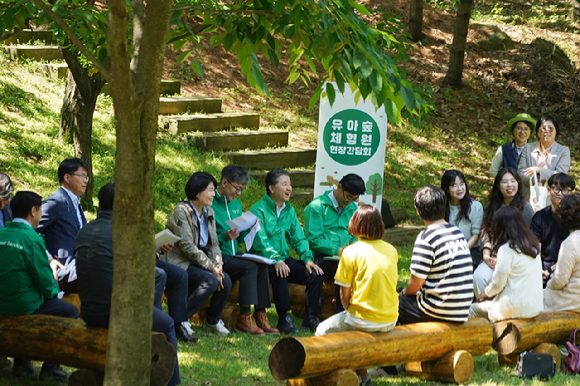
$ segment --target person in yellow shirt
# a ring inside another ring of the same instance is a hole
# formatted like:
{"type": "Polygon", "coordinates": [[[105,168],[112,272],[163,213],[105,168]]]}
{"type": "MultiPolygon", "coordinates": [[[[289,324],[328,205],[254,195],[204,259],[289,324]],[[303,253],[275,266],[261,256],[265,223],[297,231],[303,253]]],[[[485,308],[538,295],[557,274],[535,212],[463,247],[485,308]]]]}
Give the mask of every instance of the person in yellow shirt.
{"type": "MultiPolygon", "coordinates": [[[[395,248],[382,240],[384,232],[384,225],[379,209],[370,205],[363,205],[356,210],[349,223],[348,232],[358,238],[357,242],[341,250],[341,257],[335,277],[335,284],[340,285],[340,299],[345,311],[338,313],[322,322],[315,331],[317,336],[343,331],[354,330],[386,332],[392,329],[396,324],[398,317],[398,295],[396,288],[398,277],[397,265],[398,259],[398,254],[395,248]]],[[[357,370],[357,374],[361,377],[361,385],[370,384],[370,378],[365,369],[357,370]]]]}

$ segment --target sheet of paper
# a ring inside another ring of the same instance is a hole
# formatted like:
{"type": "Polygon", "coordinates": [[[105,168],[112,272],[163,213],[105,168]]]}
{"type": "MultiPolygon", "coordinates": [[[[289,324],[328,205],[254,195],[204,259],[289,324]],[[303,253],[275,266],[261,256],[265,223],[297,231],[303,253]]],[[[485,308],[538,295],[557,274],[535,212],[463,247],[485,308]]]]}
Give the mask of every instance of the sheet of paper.
{"type": "Polygon", "coordinates": [[[250,251],[252,247],[254,239],[257,233],[261,228],[259,223],[257,223],[254,227],[250,229],[250,231],[244,238],[245,245],[247,251],[250,251]]]}
{"type": "Polygon", "coordinates": [[[177,236],[167,229],[165,229],[155,235],[155,241],[156,251],[158,251],[162,245],[172,243],[174,243],[182,239],[182,237],[177,236]]]}
{"type": "Polygon", "coordinates": [[[340,256],[336,255],[332,256],[324,256],[324,260],[340,261],[340,256]]]}
{"type": "Polygon", "coordinates": [[[257,221],[257,217],[251,212],[247,211],[240,216],[232,220],[226,222],[232,229],[237,228],[241,232],[245,231],[254,225],[257,221]]]}
{"type": "Polygon", "coordinates": [[[273,265],[277,263],[276,262],[275,260],[252,254],[246,253],[244,253],[240,255],[236,255],[236,257],[242,258],[248,260],[269,265],[273,265]]]}

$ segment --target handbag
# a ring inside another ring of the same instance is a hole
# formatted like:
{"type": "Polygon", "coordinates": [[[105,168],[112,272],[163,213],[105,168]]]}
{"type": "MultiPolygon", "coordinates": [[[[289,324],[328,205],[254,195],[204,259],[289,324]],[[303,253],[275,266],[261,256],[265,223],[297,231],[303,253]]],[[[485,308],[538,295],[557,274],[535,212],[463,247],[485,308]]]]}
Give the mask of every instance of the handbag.
{"type": "Polygon", "coordinates": [[[556,372],[556,364],[553,358],[550,354],[541,354],[533,353],[530,351],[524,351],[519,355],[516,367],[516,375],[522,378],[530,379],[535,377],[539,377],[539,379],[545,381],[553,377],[556,372]]]}
{"type": "Polygon", "coordinates": [[[574,374],[580,374],[580,348],[576,344],[575,340],[577,332],[580,332],[580,330],[576,328],[571,334],[568,341],[564,343],[569,354],[563,361],[561,370],[563,373],[574,374]]]}
{"type": "Polygon", "coordinates": [[[530,197],[529,202],[535,212],[536,212],[544,208],[548,205],[548,191],[546,187],[539,184],[536,173],[533,173],[533,176],[530,177],[530,197]]]}

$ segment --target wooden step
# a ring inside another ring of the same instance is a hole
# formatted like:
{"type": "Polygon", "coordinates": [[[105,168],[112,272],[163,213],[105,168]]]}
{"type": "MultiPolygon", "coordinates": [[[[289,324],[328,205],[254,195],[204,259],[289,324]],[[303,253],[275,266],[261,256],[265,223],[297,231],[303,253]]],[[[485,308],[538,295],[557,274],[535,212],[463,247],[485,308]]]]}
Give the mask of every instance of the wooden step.
{"type": "Polygon", "coordinates": [[[236,131],[212,133],[189,134],[188,139],[193,140],[198,148],[205,151],[211,151],[240,150],[253,148],[258,149],[273,147],[288,146],[288,132],[284,130],[261,130],[257,131],[236,131]]]}
{"type": "Polygon", "coordinates": [[[192,131],[209,132],[214,132],[232,128],[251,128],[258,129],[260,121],[260,114],[254,113],[219,113],[219,114],[172,116],[161,118],[162,125],[169,130],[171,134],[183,133],[192,131]]]}
{"type": "Polygon", "coordinates": [[[390,208],[392,216],[396,223],[400,223],[400,222],[405,220],[406,218],[406,209],[404,208],[394,208],[392,207],[390,208]]]}
{"type": "Polygon", "coordinates": [[[309,204],[313,199],[313,195],[314,191],[312,189],[308,190],[293,190],[290,199],[292,203],[296,203],[305,206],[309,204]]]}
{"type": "Polygon", "coordinates": [[[62,54],[58,46],[0,46],[0,48],[8,54],[11,60],[24,59],[30,59],[38,61],[46,61],[63,60],[62,54]]]}
{"type": "MultiPolygon", "coordinates": [[[[291,180],[293,188],[294,187],[313,188],[314,184],[315,175],[315,171],[312,169],[306,169],[302,170],[288,170],[291,180]]],[[[268,171],[254,171],[250,172],[252,179],[260,181],[265,181],[265,178],[268,171]]]]}
{"type": "Polygon", "coordinates": [[[68,65],[65,63],[51,63],[49,64],[41,64],[40,67],[41,71],[47,74],[49,77],[61,79],[66,78],[68,69],[68,65]]]}
{"type": "Polygon", "coordinates": [[[59,43],[53,39],[53,32],[49,30],[35,30],[25,29],[20,31],[6,39],[2,41],[2,44],[9,45],[11,44],[16,45],[21,45],[31,43],[35,41],[41,41],[48,45],[55,45],[59,43]]]}
{"type": "Polygon", "coordinates": [[[222,102],[220,98],[212,98],[200,96],[193,97],[164,97],[160,98],[159,114],[175,114],[196,113],[203,112],[208,114],[221,113],[221,104],[222,102]]]}
{"type": "Polygon", "coordinates": [[[415,242],[417,235],[426,228],[423,226],[416,226],[409,225],[405,226],[398,226],[391,228],[385,229],[385,233],[382,239],[392,244],[401,245],[411,245],[415,242]]]}
{"type": "Polygon", "coordinates": [[[295,148],[291,149],[279,149],[256,151],[247,151],[224,153],[218,155],[227,159],[234,164],[241,166],[247,169],[266,169],[270,170],[276,168],[294,168],[310,166],[316,162],[316,149],[306,149],[295,148]]]}
{"type": "MultiPolygon", "coordinates": [[[[165,80],[161,80],[160,91],[160,95],[170,95],[179,94],[181,89],[181,81],[165,80]]],[[[101,89],[101,93],[106,95],[110,95],[110,86],[107,82],[101,89]]]]}

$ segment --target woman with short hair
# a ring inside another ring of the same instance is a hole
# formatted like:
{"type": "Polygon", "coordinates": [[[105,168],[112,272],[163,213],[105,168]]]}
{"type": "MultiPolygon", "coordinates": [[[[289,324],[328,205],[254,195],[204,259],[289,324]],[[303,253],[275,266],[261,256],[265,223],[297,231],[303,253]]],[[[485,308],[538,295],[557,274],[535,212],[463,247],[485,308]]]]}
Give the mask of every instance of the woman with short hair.
{"type": "Polygon", "coordinates": [[[580,195],[577,194],[563,196],[559,207],[556,211],[556,215],[560,220],[563,227],[571,232],[569,236],[562,242],[555,270],[544,291],[544,308],[546,312],[563,311],[569,311],[580,312],[580,195]]]}
{"type": "Polygon", "coordinates": [[[492,232],[495,242],[492,253],[497,256],[497,261],[490,284],[477,296],[477,303],[471,304],[469,316],[486,318],[492,322],[508,319],[534,317],[543,311],[542,288],[542,266],[539,254],[540,250],[539,242],[526,225],[523,216],[517,208],[509,206],[504,206],[495,213],[493,219],[492,232]]]}
{"type": "Polygon", "coordinates": [[[211,301],[204,324],[205,329],[224,336],[230,333],[221,319],[221,314],[227,302],[231,289],[231,281],[227,273],[223,272],[223,263],[216,230],[216,224],[214,212],[211,207],[217,186],[217,182],[213,176],[206,172],[196,172],[189,179],[185,187],[185,191],[187,199],[181,202],[175,207],[166,224],[166,228],[182,238],[168,254],[164,255],[162,259],[187,271],[188,277],[189,294],[187,309],[188,318],[194,315],[206,300],[211,296],[211,301]]]}
{"type": "MultiPolygon", "coordinates": [[[[395,248],[382,240],[384,233],[384,225],[380,212],[376,207],[369,205],[362,205],[354,213],[349,223],[348,232],[352,235],[357,237],[358,241],[351,245],[343,248],[340,252],[341,257],[335,277],[335,284],[340,285],[340,299],[345,310],[321,322],[316,330],[316,336],[343,331],[358,330],[373,332],[385,332],[391,330],[395,325],[398,318],[398,295],[396,288],[398,277],[397,265],[398,259],[398,254],[395,248]]],[[[365,369],[357,370],[357,374],[361,377],[360,385],[368,385],[371,381],[365,369]]]]}

